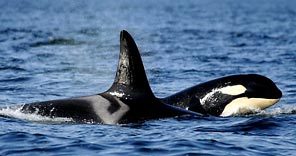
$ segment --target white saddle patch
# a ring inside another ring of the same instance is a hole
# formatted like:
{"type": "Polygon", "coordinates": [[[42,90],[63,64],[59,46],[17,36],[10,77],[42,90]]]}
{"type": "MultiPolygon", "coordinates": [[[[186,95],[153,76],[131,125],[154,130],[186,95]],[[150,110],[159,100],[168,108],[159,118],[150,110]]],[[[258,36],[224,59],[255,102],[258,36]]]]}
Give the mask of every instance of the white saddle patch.
{"type": "Polygon", "coordinates": [[[118,99],[116,98],[113,99],[120,105],[120,107],[116,112],[110,113],[108,110],[111,104],[110,101],[99,95],[96,96],[93,96],[85,98],[85,100],[87,100],[92,103],[92,105],[96,113],[105,124],[117,124],[122,117],[129,111],[129,107],[118,99]]]}

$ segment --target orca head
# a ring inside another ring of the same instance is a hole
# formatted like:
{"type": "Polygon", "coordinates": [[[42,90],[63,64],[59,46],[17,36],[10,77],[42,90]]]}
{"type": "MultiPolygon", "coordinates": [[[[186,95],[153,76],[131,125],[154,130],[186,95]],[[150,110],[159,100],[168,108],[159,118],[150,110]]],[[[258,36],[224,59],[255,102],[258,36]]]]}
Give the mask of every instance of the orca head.
{"type": "Polygon", "coordinates": [[[280,90],[273,81],[266,77],[261,75],[255,74],[248,74],[250,75],[245,75],[244,82],[242,82],[243,86],[247,87],[246,88],[246,90],[245,94],[250,98],[256,98],[275,99],[279,99],[282,97],[282,93],[280,90]]]}
{"type": "Polygon", "coordinates": [[[183,90],[170,96],[160,99],[165,103],[184,108],[191,111],[203,114],[207,114],[217,116],[226,116],[246,114],[252,113],[269,107],[275,104],[282,96],[282,92],[278,88],[273,81],[266,77],[260,75],[254,74],[249,74],[245,75],[233,75],[220,78],[208,81],[191,87],[183,90]]]}
{"type": "Polygon", "coordinates": [[[247,114],[256,111],[265,109],[277,103],[282,96],[282,93],[272,80],[264,76],[255,74],[250,74],[246,75],[242,75],[230,76],[230,80],[224,86],[219,89],[224,96],[229,98],[220,116],[228,116],[238,114],[247,114]]]}

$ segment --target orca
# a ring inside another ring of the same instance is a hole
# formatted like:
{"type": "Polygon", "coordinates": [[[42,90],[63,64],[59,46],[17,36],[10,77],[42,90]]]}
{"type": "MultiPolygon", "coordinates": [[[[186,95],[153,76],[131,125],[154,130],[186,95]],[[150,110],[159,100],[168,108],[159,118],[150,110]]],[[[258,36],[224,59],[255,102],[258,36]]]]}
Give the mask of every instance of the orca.
{"type": "Polygon", "coordinates": [[[278,102],[281,97],[282,97],[282,93],[272,80],[264,76],[256,74],[243,74],[241,75],[233,75],[220,78],[216,79],[203,83],[194,86],[186,89],[167,97],[160,99],[165,103],[180,107],[185,109],[203,114],[211,115],[216,116],[222,116],[243,115],[248,114],[262,110],[271,106],[278,102]]]}
{"type": "Polygon", "coordinates": [[[187,114],[192,115],[198,115],[197,113],[189,111],[170,105],[164,103],[159,99],[155,97],[149,85],[139,51],[135,42],[131,36],[127,31],[123,30],[120,34],[120,49],[119,60],[115,79],[110,89],[102,93],[94,95],[55,100],[25,104],[13,108],[20,108],[20,111],[24,113],[31,113],[52,118],[59,117],[71,118],[74,122],[83,123],[121,124],[144,121],[150,119],[157,119],[178,116],[187,114]]]}

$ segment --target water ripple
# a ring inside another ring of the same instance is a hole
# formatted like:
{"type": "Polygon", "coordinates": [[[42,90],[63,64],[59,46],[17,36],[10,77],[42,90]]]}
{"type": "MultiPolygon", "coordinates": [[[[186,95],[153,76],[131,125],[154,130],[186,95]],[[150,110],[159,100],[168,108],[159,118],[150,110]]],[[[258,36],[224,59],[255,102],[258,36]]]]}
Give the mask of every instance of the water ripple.
{"type": "Polygon", "coordinates": [[[84,42],[80,42],[73,39],[56,38],[49,38],[49,39],[45,41],[41,41],[34,43],[33,43],[29,46],[34,47],[48,46],[61,45],[78,45],[83,43],[84,42]]]}

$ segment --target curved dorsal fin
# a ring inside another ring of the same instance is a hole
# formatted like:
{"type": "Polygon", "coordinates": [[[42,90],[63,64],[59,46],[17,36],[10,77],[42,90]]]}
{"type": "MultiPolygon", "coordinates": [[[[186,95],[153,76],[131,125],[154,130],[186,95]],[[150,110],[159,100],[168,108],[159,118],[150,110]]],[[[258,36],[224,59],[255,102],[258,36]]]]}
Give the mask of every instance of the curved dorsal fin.
{"type": "Polygon", "coordinates": [[[120,49],[119,60],[115,79],[112,86],[111,87],[107,92],[111,94],[116,95],[121,98],[136,98],[133,96],[140,96],[141,98],[145,97],[150,98],[154,98],[154,94],[153,94],[148,81],[139,51],[135,42],[131,36],[127,31],[123,30],[122,30],[120,34],[120,49]]]}

